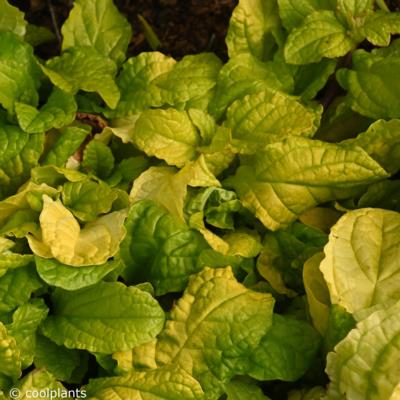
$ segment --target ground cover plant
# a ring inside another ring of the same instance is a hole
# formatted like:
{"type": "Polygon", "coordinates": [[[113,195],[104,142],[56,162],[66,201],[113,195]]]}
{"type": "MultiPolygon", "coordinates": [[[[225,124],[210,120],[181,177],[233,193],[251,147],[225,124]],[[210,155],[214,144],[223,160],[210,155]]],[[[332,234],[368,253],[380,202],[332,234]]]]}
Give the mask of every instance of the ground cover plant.
{"type": "Polygon", "coordinates": [[[34,49],[52,41],[54,35],[44,27],[28,24],[22,12],[4,0],[0,4],[0,399],[28,398],[32,390],[59,389],[58,394],[41,398],[63,398],[62,389],[83,389],[86,398],[101,400],[122,399],[214,400],[303,399],[394,400],[400,397],[400,119],[400,14],[384,0],[241,0],[233,12],[226,39],[229,57],[225,63],[212,53],[188,55],[178,60],[156,51],[126,57],[133,29],[111,0],[75,0],[72,11],[62,27],[62,49],[58,56],[43,60],[34,49]]]}

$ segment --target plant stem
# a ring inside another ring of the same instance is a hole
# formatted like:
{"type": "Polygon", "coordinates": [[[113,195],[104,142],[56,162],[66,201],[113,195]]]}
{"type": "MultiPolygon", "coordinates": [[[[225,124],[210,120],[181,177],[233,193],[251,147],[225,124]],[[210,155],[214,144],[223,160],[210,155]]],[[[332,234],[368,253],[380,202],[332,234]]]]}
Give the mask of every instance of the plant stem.
{"type": "Polygon", "coordinates": [[[60,45],[62,41],[62,39],[61,34],[59,28],[55,11],[51,2],[51,0],[47,0],[47,4],[49,9],[52,22],[57,40],[59,43],[60,45]]]}
{"type": "Polygon", "coordinates": [[[390,10],[387,5],[386,6],[385,0],[376,0],[376,2],[379,8],[384,11],[389,12],[390,10]]]}

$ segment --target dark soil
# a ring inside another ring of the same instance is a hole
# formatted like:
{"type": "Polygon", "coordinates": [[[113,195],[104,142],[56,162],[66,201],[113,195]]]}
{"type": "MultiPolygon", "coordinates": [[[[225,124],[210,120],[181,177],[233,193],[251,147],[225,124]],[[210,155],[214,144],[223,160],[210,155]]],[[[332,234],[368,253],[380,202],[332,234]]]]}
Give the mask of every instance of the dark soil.
{"type": "MultiPolygon", "coordinates": [[[[127,18],[135,31],[128,52],[129,56],[152,50],[145,37],[138,15],[142,15],[154,30],[161,43],[159,50],[178,59],[188,54],[193,54],[208,51],[214,52],[223,59],[227,58],[226,48],[224,40],[232,11],[238,0],[113,0],[118,8],[127,18]]],[[[26,19],[33,24],[44,26],[57,33],[67,17],[72,6],[73,0],[11,0],[10,2],[26,13],[26,19]]],[[[41,56],[46,58],[59,54],[59,43],[47,45],[38,50],[41,56]]]]}

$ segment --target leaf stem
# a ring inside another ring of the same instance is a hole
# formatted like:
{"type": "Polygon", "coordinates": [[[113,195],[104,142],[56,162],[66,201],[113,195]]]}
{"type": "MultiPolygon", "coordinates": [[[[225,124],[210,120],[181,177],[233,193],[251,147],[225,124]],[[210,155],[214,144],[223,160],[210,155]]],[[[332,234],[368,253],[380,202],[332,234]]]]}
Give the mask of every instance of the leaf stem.
{"type": "Polygon", "coordinates": [[[55,12],[55,11],[51,2],[51,0],[47,0],[47,3],[49,10],[52,22],[57,40],[59,43],[60,44],[62,43],[62,39],[58,24],[57,19],[55,12]]]}
{"type": "Polygon", "coordinates": [[[376,2],[379,8],[384,11],[389,12],[390,10],[387,5],[386,6],[385,0],[376,0],[376,2]]]}

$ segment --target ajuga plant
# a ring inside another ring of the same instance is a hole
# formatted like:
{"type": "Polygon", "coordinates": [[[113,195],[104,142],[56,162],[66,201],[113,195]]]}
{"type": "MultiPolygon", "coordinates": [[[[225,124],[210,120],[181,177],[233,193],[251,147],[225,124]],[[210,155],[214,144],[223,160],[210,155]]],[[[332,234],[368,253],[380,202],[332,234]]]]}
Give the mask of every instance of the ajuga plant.
{"type": "Polygon", "coordinates": [[[240,0],[232,15],[226,39],[229,57],[225,64],[212,53],[188,55],[179,60],[155,51],[126,58],[133,29],[111,0],[76,0],[63,28],[60,54],[47,60],[38,56],[35,47],[52,38],[47,29],[27,23],[22,12],[4,0],[0,2],[0,400],[18,394],[24,399],[43,390],[55,390],[52,399],[65,398],[63,390],[79,389],[86,398],[101,400],[259,400],[263,399],[316,400],[396,400],[400,396],[400,119],[400,13],[382,0],[240,0]]]}

